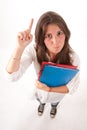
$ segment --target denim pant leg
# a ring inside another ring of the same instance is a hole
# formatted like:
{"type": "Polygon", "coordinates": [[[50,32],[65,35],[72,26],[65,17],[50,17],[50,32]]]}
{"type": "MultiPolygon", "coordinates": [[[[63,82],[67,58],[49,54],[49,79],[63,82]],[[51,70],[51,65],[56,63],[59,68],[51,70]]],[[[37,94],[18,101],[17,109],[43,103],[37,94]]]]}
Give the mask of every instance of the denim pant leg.
{"type": "Polygon", "coordinates": [[[38,103],[45,105],[45,103],[42,103],[38,97],[37,100],[38,101],[40,102],[38,103]]]}
{"type": "Polygon", "coordinates": [[[58,102],[54,103],[51,103],[51,107],[58,107],[56,106],[60,103],[58,102]]]}

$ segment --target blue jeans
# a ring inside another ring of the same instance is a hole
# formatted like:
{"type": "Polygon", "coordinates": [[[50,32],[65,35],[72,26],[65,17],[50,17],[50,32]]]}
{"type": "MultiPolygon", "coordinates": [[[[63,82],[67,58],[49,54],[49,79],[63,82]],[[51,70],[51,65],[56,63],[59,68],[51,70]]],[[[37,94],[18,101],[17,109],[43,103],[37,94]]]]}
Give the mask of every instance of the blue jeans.
{"type": "MultiPolygon", "coordinates": [[[[51,103],[51,107],[58,107],[56,106],[60,103],[58,102],[54,103],[51,103]]],[[[45,105],[47,103],[41,103],[40,99],[38,97],[37,99],[40,103],[41,104],[45,105]]]]}
{"type": "Polygon", "coordinates": [[[58,102],[54,103],[51,103],[52,108],[53,107],[58,107],[56,106],[60,103],[58,102]]]}

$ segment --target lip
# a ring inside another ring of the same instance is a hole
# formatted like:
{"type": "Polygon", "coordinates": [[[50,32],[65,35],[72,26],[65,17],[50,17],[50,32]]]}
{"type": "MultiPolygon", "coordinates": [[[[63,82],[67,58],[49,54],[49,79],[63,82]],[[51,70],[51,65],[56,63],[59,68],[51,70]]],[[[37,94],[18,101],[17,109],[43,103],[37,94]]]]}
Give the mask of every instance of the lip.
{"type": "Polygon", "coordinates": [[[60,51],[60,47],[54,47],[54,50],[58,52],[60,51]]]}
{"type": "Polygon", "coordinates": [[[54,49],[59,49],[59,47],[54,47],[54,49]]]}

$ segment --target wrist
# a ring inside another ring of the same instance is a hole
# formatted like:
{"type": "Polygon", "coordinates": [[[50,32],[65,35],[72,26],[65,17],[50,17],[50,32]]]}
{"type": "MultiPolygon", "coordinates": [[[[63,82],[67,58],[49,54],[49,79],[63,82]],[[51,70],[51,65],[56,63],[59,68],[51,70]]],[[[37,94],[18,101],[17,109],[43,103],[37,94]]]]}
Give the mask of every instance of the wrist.
{"type": "Polygon", "coordinates": [[[16,57],[12,55],[11,58],[13,61],[20,61],[21,58],[20,57],[16,57]]]}
{"type": "Polygon", "coordinates": [[[20,60],[23,52],[24,50],[24,48],[20,47],[17,46],[14,50],[14,51],[11,58],[15,60],[20,60]]]}
{"type": "Polygon", "coordinates": [[[16,46],[14,51],[14,55],[16,53],[20,56],[21,56],[25,48],[26,47],[20,46],[16,46]]]}
{"type": "Polygon", "coordinates": [[[51,88],[52,89],[50,86],[48,91],[51,92],[51,88]]]}

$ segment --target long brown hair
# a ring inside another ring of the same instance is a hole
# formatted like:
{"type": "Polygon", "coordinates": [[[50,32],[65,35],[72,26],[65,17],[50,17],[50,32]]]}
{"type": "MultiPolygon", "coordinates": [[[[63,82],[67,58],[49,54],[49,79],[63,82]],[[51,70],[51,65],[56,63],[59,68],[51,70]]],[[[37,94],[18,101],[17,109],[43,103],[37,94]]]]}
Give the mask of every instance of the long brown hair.
{"type": "Polygon", "coordinates": [[[47,26],[50,24],[54,24],[58,25],[63,32],[64,32],[65,36],[65,43],[63,49],[57,54],[55,59],[51,62],[57,63],[58,62],[62,64],[67,64],[71,65],[72,63],[70,56],[70,55],[72,52],[72,50],[69,44],[70,32],[70,31],[67,26],[67,25],[62,17],[58,14],[55,12],[49,11],[45,13],[39,18],[39,19],[36,26],[35,32],[35,36],[36,50],[37,58],[39,63],[41,64],[43,60],[44,61],[49,61],[48,56],[47,58],[46,50],[47,50],[45,45],[44,43],[44,39],[46,31],[47,26]]]}

